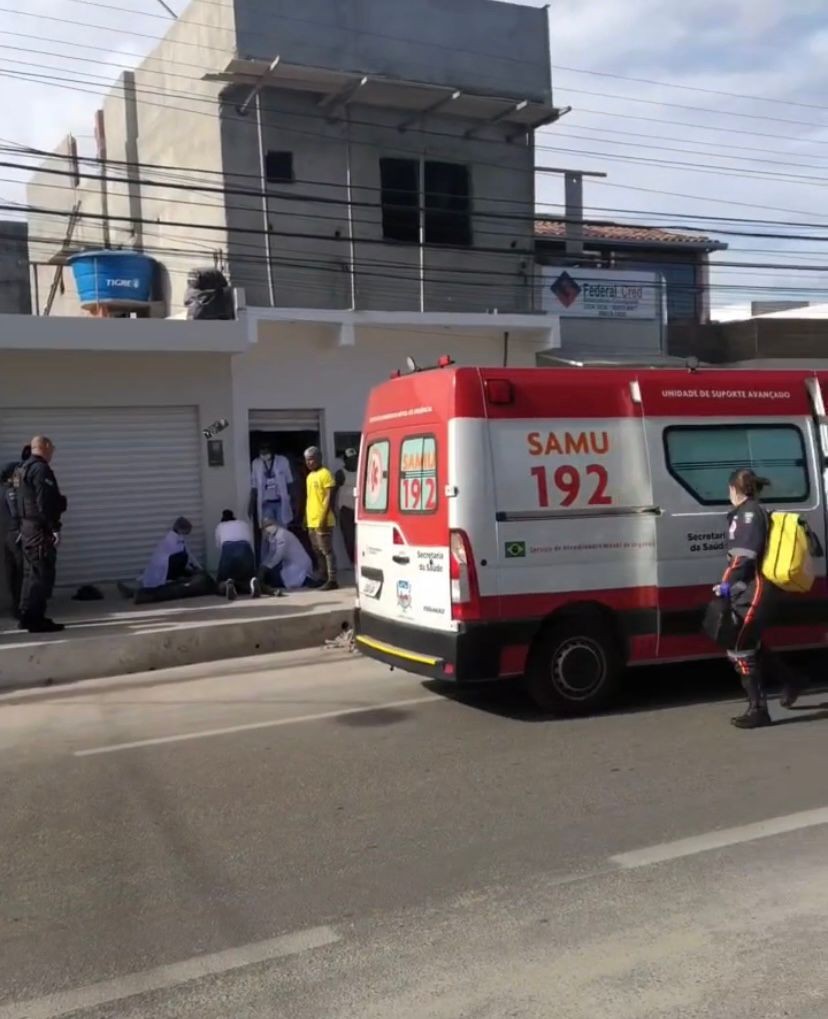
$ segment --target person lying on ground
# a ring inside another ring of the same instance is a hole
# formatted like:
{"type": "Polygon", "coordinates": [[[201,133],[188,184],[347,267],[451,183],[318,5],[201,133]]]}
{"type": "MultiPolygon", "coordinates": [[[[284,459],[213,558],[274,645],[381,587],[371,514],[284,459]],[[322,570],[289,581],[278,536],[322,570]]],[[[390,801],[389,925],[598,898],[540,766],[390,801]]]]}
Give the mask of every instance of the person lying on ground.
{"type": "Polygon", "coordinates": [[[187,540],[192,531],[192,525],[185,517],[179,517],[155,548],[141,577],[139,589],[133,592],[125,585],[119,584],[120,591],[128,596],[134,596],[135,604],[143,604],[197,597],[213,594],[216,589],[215,582],[190,551],[187,540]]]}

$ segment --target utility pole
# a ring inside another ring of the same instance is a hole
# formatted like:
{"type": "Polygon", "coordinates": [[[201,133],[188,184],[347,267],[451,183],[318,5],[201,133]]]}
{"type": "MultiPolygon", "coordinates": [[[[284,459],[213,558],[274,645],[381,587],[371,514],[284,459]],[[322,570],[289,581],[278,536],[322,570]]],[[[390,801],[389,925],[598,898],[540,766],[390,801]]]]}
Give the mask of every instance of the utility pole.
{"type": "Polygon", "coordinates": [[[101,176],[101,188],[102,226],[104,247],[108,249],[111,243],[109,220],[108,185],[107,178],[107,151],[105,125],[103,110],[99,109],[95,115],[95,137],[97,148],[98,163],[101,176]]]}
{"type": "Polygon", "coordinates": [[[603,172],[576,170],[538,166],[536,172],[564,175],[565,191],[565,227],[566,243],[565,250],[567,256],[576,257],[583,255],[584,246],[583,181],[585,177],[606,178],[607,174],[603,172]]]}

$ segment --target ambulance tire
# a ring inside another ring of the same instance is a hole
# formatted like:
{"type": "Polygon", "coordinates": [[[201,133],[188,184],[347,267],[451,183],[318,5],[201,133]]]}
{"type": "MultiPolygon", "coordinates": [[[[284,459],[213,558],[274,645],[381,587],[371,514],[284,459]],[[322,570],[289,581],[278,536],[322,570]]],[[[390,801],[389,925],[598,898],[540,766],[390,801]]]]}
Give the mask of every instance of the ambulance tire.
{"type": "Polygon", "coordinates": [[[591,714],[606,706],[617,692],[624,666],[624,660],[620,645],[607,622],[591,614],[554,621],[541,633],[531,654],[525,678],[527,690],[531,698],[542,710],[564,716],[578,716],[591,714]]]}

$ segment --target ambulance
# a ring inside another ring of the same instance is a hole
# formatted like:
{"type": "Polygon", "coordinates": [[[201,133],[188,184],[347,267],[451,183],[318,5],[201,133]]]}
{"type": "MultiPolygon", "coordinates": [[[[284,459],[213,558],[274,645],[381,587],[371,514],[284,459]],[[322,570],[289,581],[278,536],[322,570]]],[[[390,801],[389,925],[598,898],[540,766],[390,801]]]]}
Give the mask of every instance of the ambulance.
{"type": "MultiPolygon", "coordinates": [[[[357,487],[357,648],[386,664],[437,679],[460,683],[523,678],[533,699],[544,709],[570,715],[591,713],[612,699],[628,667],[709,658],[721,653],[701,632],[702,615],[724,568],[729,474],[748,465],[773,482],[764,499],[767,507],[799,512],[825,549],[828,371],[715,368],[559,367],[517,369],[455,366],[447,356],[433,369],[401,373],[371,391],[366,411],[357,487]]],[[[818,578],[810,594],[788,598],[767,641],[777,648],[807,648],[828,643],[828,600],[824,558],[817,561],[818,578]]]]}

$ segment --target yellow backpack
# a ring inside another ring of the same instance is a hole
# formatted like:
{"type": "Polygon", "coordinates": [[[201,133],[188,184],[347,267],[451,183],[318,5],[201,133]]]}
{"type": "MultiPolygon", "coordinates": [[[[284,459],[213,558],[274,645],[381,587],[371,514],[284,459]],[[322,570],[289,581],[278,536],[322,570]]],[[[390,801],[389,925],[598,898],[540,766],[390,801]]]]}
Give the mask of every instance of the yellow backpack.
{"type": "Polygon", "coordinates": [[[807,593],[812,588],[815,578],[815,571],[813,559],[813,538],[806,522],[795,512],[771,512],[769,516],[769,529],[767,549],[761,565],[762,575],[777,587],[788,592],[807,593]]]}

